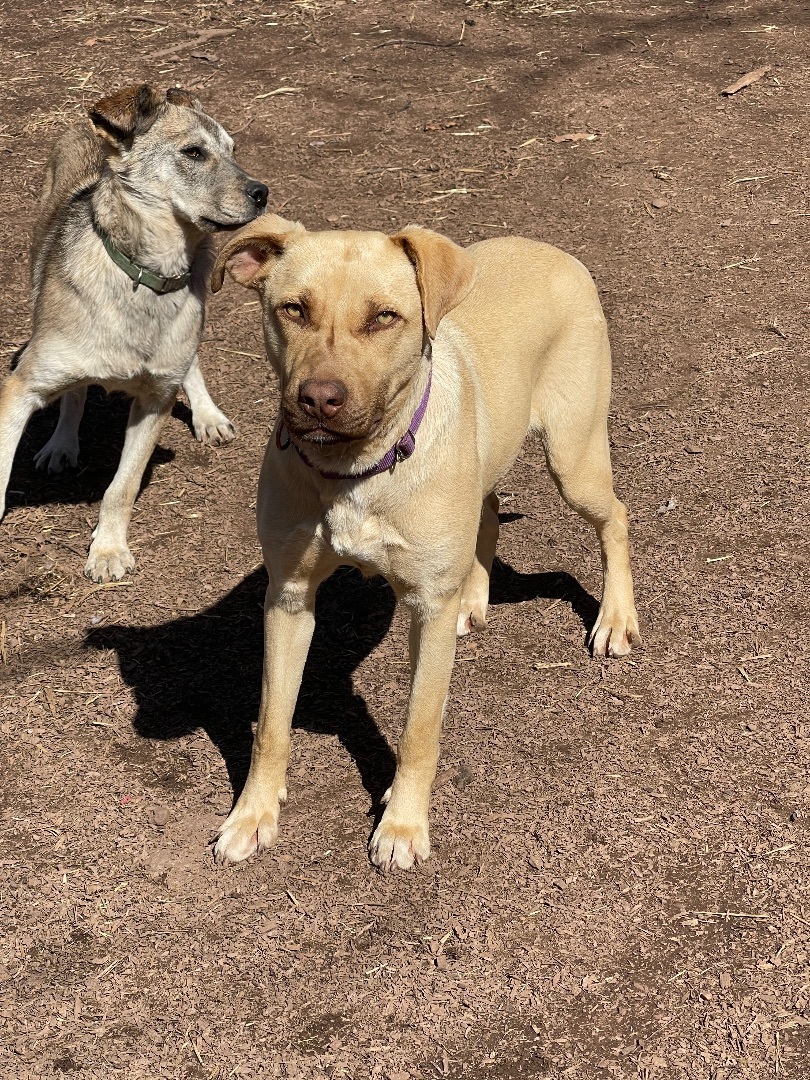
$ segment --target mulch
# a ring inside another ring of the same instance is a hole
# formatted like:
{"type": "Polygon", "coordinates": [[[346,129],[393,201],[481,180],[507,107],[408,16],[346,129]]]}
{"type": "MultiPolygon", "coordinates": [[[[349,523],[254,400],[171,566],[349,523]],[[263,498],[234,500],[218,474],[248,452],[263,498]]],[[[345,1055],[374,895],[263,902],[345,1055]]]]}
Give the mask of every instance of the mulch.
{"type": "Polygon", "coordinates": [[[487,632],[460,641],[432,810],[433,857],[417,871],[384,877],[371,867],[365,849],[390,772],[408,689],[406,626],[387,585],[343,570],[320,590],[317,629],[294,724],[290,790],[278,846],[265,857],[225,870],[214,867],[209,843],[245,777],[259,690],[263,577],[254,523],[256,477],[278,400],[252,295],[230,285],[212,299],[201,358],[213,396],[239,428],[236,442],[213,451],[196,445],[180,402],[152,460],[131,526],[136,573],[115,587],[94,587],[81,573],[100,497],[116,468],[126,412],[124,397],[90,394],[78,470],[51,478],[34,472],[32,456],[54,428],[53,408],[35,416],[19,448],[0,536],[0,813],[5,841],[0,856],[0,1073],[5,1076],[374,1078],[738,1080],[806,1077],[810,1043],[808,619],[807,206],[810,15],[800,2],[591,3],[226,0],[223,5],[45,1],[4,11],[0,145],[1,349],[6,364],[28,335],[27,249],[49,142],[105,91],[140,80],[191,86],[235,135],[240,163],[270,184],[272,208],[314,227],[431,225],[462,243],[514,232],[569,249],[594,272],[611,329],[615,369],[611,432],[617,492],[631,506],[633,559],[644,644],[626,663],[591,661],[585,648],[602,574],[594,536],[562,505],[531,440],[499,491],[503,523],[487,632]],[[720,92],[768,67],[734,94],[720,92]]]}

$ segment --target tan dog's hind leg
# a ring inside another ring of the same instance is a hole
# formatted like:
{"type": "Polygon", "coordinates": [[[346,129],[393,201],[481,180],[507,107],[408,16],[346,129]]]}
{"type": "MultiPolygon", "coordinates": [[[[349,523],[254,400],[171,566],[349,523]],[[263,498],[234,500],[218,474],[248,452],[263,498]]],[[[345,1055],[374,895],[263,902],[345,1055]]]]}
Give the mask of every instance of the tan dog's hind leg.
{"type": "Polygon", "coordinates": [[[157,442],[161,429],[173,406],[176,397],[173,393],[158,401],[141,402],[137,399],[132,401],[119,468],[101,502],[98,525],[94,533],[85,568],[85,575],[99,583],[121,579],[134,568],[135,561],[127,545],[127,534],[132,512],[144,471],[157,442]]]}
{"type": "Polygon", "coordinates": [[[268,587],[265,606],[264,659],[261,703],[258,724],[253,744],[249,774],[244,788],[233,810],[220,828],[214,850],[215,860],[222,864],[239,862],[272,846],[277,839],[280,803],[287,799],[286,774],[290,749],[290,728],[304,667],[315,625],[314,604],[318,581],[314,582],[306,596],[292,610],[275,602],[268,587]]]}
{"type": "Polygon", "coordinates": [[[370,856],[373,863],[382,869],[407,869],[427,859],[430,853],[428,818],[430,793],[438,762],[440,730],[455,656],[455,643],[460,597],[460,590],[445,601],[439,611],[430,618],[425,619],[417,608],[412,614],[409,641],[411,665],[411,692],[405,726],[397,751],[397,769],[393,784],[383,801],[387,803],[385,811],[370,841],[370,856]]]}
{"type": "Polygon", "coordinates": [[[633,593],[632,575],[630,567],[626,508],[614,495],[612,483],[612,475],[606,430],[601,423],[594,427],[586,441],[581,440],[575,423],[569,422],[558,431],[545,429],[544,440],[549,470],[564,500],[595,528],[600,542],[604,579],[602,600],[598,616],[590,637],[594,655],[620,657],[629,653],[633,645],[641,642],[633,593]]]}
{"type": "Polygon", "coordinates": [[[490,576],[499,534],[499,521],[498,517],[499,501],[494,492],[486,497],[483,502],[474,562],[463,588],[457,627],[457,636],[463,636],[475,630],[483,629],[486,625],[490,576]]]}
{"type": "Polygon", "coordinates": [[[34,456],[35,467],[40,470],[47,469],[50,473],[60,472],[67,465],[73,467],[77,466],[79,451],[78,431],[84,410],[88,387],[82,386],[62,394],[58,423],[50,439],[34,456]]]}

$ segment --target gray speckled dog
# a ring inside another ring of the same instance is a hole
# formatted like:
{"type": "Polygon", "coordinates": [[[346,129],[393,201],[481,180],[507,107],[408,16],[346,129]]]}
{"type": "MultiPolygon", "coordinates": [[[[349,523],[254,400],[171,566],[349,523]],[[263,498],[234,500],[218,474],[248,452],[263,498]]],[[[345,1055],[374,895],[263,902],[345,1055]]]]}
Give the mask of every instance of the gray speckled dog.
{"type": "Polygon", "coordinates": [[[215,445],[233,438],[234,427],[209,397],[196,356],[204,321],[206,280],[212,264],[211,234],[242,226],[265,210],[268,187],[248,176],[233,160],[233,141],[188,92],[174,88],[164,93],[143,85],[124,89],[98,102],[90,111],[90,122],[73,126],[56,142],[47,164],[43,195],[31,249],[33,332],[17,366],[0,390],[0,519],[15,449],[32,413],[61,397],[60,417],[53,435],[36,456],[37,467],[57,471],[78,461],[78,432],[88,384],[126,392],[133,397],[119,468],[103,500],[84,572],[96,582],[121,579],[135,564],[127,544],[127,529],[145,467],[182,385],[191,406],[196,438],[215,445]]]}

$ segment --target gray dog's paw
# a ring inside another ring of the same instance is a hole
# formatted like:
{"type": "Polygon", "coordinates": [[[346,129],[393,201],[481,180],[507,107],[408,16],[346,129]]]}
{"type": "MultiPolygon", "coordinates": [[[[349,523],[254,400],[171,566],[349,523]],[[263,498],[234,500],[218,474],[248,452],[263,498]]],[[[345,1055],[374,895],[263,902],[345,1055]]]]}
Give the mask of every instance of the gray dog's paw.
{"type": "Polygon", "coordinates": [[[207,445],[216,446],[222,445],[231,441],[236,437],[236,432],[233,424],[224,413],[213,406],[209,409],[194,411],[192,417],[193,430],[197,441],[207,445]]]}
{"type": "Polygon", "coordinates": [[[66,467],[76,467],[78,461],[79,449],[78,441],[68,443],[57,439],[55,435],[34,455],[35,467],[41,471],[46,470],[50,473],[59,473],[66,467]]]}
{"type": "Polygon", "coordinates": [[[98,548],[95,541],[91,546],[84,572],[87,577],[99,584],[111,581],[119,581],[135,568],[135,560],[128,548],[106,549],[98,548]]]}

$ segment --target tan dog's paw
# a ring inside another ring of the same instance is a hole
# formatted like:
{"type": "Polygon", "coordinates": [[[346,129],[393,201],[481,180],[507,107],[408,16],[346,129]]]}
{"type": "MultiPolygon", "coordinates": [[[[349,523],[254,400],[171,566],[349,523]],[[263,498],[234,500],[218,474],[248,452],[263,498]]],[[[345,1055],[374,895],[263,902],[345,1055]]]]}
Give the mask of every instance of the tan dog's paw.
{"type": "Polygon", "coordinates": [[[397,822],[391,819],[386,811],[372,837],[369,847],[370,858],[373,864],[383,870],[401,869],[406,870],[427,860],[430,855],[430,843],[427,822],[414,825],[397,822]]]}
{"type": "MultiPolygon", "coordinates": [[[[215,861],[220,865],[227,865],[243,861],[274,846],[277,840],[279,811],[277,802],[275,812],[265,809],[258,811],[249,805],[243,807],[240,800],[219,830],[213,851],[215,861]]],[[[278,793],[281,801],[286,800],[286,789],[278,793]]]]}
{"type": "Polygon", "coordinates": [[[593,655],[597,657],[605,657],[620,658],[628,655],[633,647],[642,644],[638,624],[638,618],[634,608],[628,614],[617,613],[607,614],[601,610],[590,636],[593,655]]]}
{"type": "Polygon", "coordinates": [[[468,610],[464,605],[459,613],[457,625],[457,637],[465,636],[473,632],[485,629],[486,625],[486,607],[483,614],[468,610]]]}
{"type": "Polygon", "coordinates": [[[122,548],[108,549],[99,548],[95,542],[91,546],[84,572],[87,577],[97,583],[103,583],[120,580],[133,570],[135,566],[135,559],[125,544],[122,548]]]}
{"type": "Polygon", "coordinates": [[[476,566],[470,573],[464,586],[457,624],[457,636],[464,636],[472,632],[486,629],[489,600],[489,576],[480,566],[476,566]]]}
{"type": "Polygon", "coordinates": [[[198,408],[192,412],[192,422],[195,438],[200,442],[207,445],[218,446],[228,443],[236,437],[236,432],[233,424],[224,413],[213,406],[209,409],[202,410],[198,408]]]}

